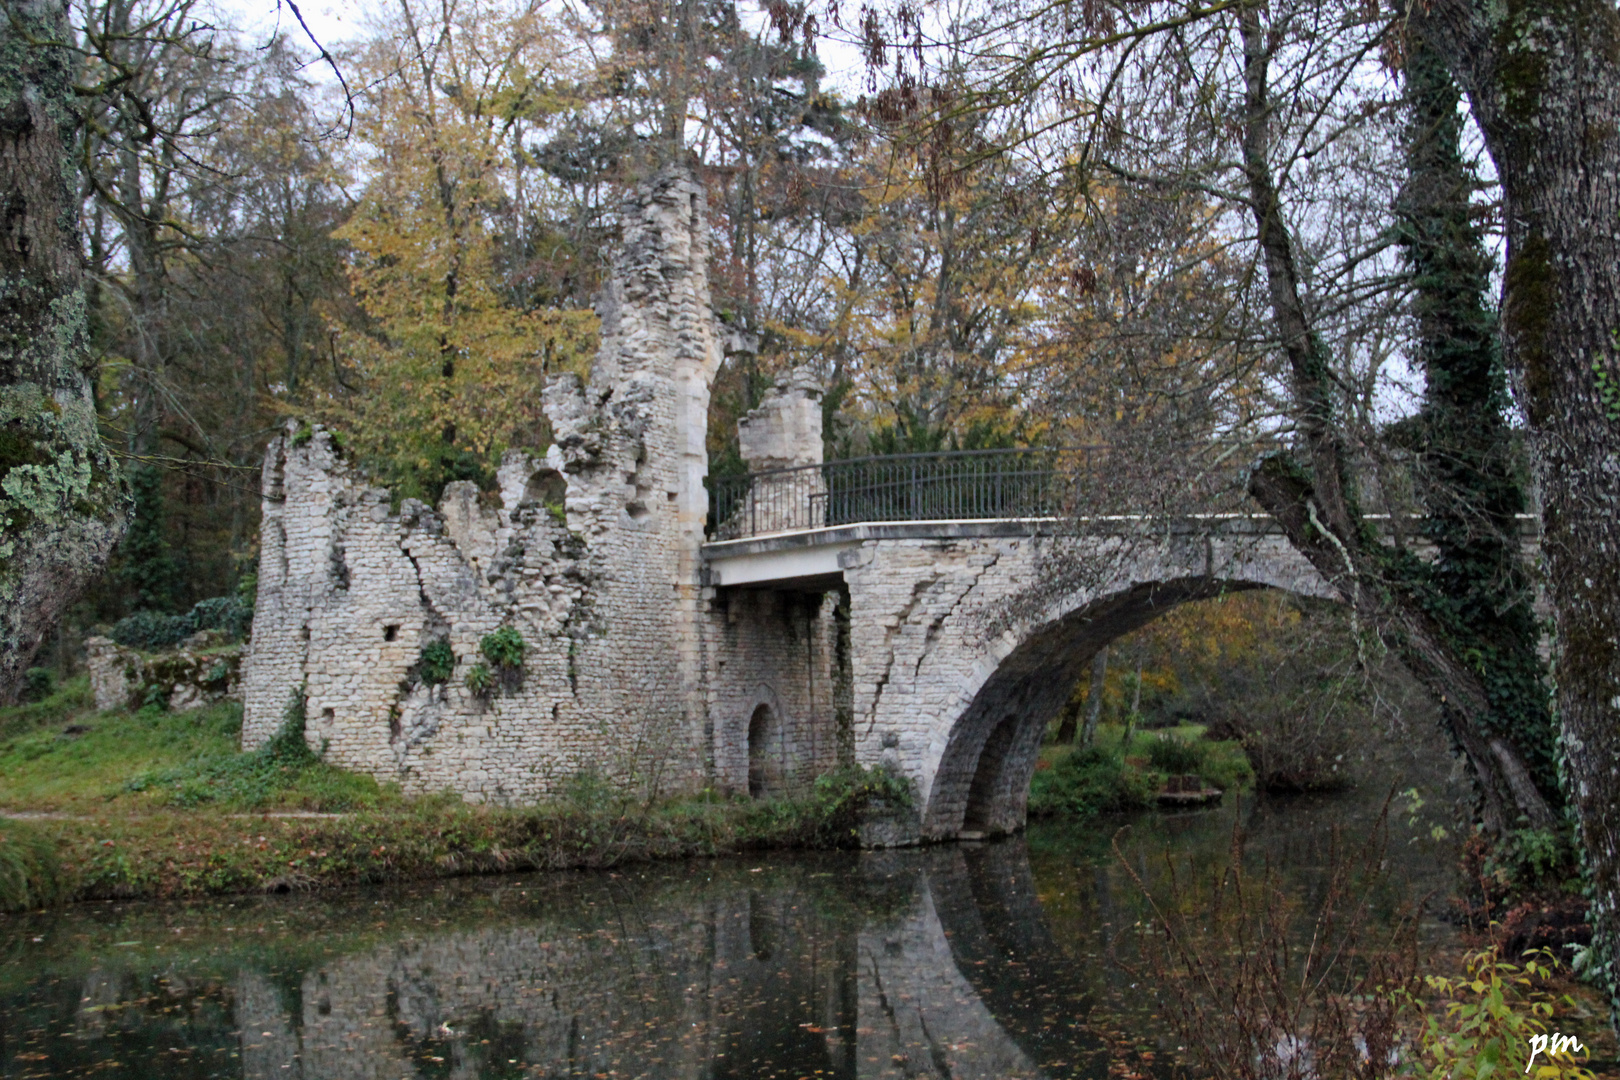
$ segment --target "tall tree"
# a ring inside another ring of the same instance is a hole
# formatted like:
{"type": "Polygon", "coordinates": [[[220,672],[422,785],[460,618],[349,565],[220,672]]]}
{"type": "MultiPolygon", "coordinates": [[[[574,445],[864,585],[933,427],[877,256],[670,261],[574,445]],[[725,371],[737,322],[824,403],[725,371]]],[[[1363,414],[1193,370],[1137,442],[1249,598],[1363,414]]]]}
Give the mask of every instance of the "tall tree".
{"type": "Polygon", "coordinates": [[[1620,1022],[1620,618],[1620,356],[1615,337],[1620,325],[1620,14],[1611,0],[1435,0],[1409,8],[1413,24],[1442,54],[1466,91],[1502,185],[1508,249],[1502,304],[1507,363],[1518,377],[1542,496],[1544,557],[1558,640],[1555,668],[1563,766],[1590,878],[1595,947],[1620,1022]]]}
{"type": "Polygon", "coordinates": [[[514,169],[522,159],[520,122],[543,119],[563,104],[557,89],[571,73],[564,38],[533,2],[512,6],[467,0],[435,10],[398,0],[388,25],[364,48],[356,68],[370,83],[356,131],[371,155],[366,192],[338,236],[352,246],[351,284],[365,317],[342,341],[357,385],[334,409],[362,458],[401,495],[434,499],[447,480],[488,478],[506,446],[540,444],[545,422],[532,391],[547,371],[578,369],[590,354],[596,321],[590,313],[534,306],[511,290],[497,268],[498,233],[520,191],[514,169]]]}
{"type": "Polygon", "coordinates": [[[1519,516],[1529,508],[1513,458],[1514,443],[1507,421],[1510,406],[1495,314],[1488,300],[1493,261],[1486,254],[1471,197],[1476,184],[1462,158],[1459,95],[1441,57],[1418,32],[1406,35],[1404,72],[1409,113],[1407,136],[1408,177],[1397,206],[1397,224],[1413,279],[1413,313],[1416,324],[1415,357],[1425,376],[1423,406],[1414,421],[1418,459],[1418,495],[1425,517],[1423,528],[1438,552],[1432,563],[1413,558],[1391,571],[1403,575],[1435,621],[1480,674],[1490,708],[1482,721],[1487,730],[1508,736],[1521,750],[1538,788],[1555,807],[1561,804],[1554,745],[1556,730],[1541,660],[1528,571],[1524,564],[1519,516]]]}
{"type": "Polygon", "coordinates": [[[17,0],[6,4],[0,31],[0,203],[6,207],[0,237],[0,701],[12,700],[44,634],[104,564],[125,528],[128,510],[116,463],[101,440],[86,362],[86,299],[80,266],[77,226],[75,76],[80,65],[70,42],[67,6],[54,0],[17,0]]]}
{"type": "Polygon", "coordinates": [[[1481,672],[1417,595],[1403,574],[1389,570],[1390,556],[1362,518],[1355,467],[1347,445],[1339,390],[1333,375],[1330,349],[1306,300],[1297,250],[1274,171],[1276,128],[1272,62],[1290,37],[1286,17],[1254,0],[1245,0],[1237,15],[1244,79],[1241,157],[1278,345],[1288,363],[1299,447],[1264,458],[1250,480],[1251,493],[1315,567],[1398,653],[1440,706],[1443,718],[1478,781],[1487,828],[1498,833],[1521,821],[1535,829],[1555,827],[1556,792],[1538,788],[1531,766],[1533,758],[1512,732],[1492,729],[1492,702],[1481,672]]]}

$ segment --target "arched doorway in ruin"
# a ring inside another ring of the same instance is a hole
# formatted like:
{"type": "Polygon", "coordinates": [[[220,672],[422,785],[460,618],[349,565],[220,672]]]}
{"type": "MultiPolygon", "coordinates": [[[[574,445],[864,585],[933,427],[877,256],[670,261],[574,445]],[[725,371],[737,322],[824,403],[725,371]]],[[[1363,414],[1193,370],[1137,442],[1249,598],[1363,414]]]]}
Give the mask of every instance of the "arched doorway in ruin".
{"type": "Polygon", "coordinates": [[[785,750],[780,719],[769,704],[761,703],[754,710],[750,718],[748,730],[748,788],[751,798],[763,798],[781,794],[785,779],[785,750]]]}

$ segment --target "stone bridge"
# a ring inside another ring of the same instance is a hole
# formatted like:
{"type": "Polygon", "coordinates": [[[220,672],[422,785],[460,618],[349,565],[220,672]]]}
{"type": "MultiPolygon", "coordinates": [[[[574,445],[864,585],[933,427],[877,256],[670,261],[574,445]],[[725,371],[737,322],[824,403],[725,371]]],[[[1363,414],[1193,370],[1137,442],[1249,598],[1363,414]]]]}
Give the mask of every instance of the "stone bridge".
{"type": "Polygon", "coordinates": [[[533,802],[586,770],[636,792],[723,789],[765,796],[795,791],[838,763],[889,764],[915,783],[920,813],[890,843],[1019,828],[1041,734],[1096,649],[1182,602],[1260,586],[1325,597],[1333,593],[1264,519],[1239,512],[1197,515],[1115,513],[1084,480],[1098,472],[1084,448],[822,462],[820,390],[808,372],[786,375],[739,427],[750,476],[707,482],[708,389],[729,342],[709,306],[702,190],[669,172],[627,205],[622,250],[602,300],[603,342],[589,379],[559,378],[543,392],[556,443],[543,453],[507,452],[493,493],[451,483],[437,509],[409,499],[397,510],[321,428],[291,425],[266,454],[258,602],[244,677],[244,746],[261,745],[297,704],[306,716],[306,738],[331,761],[422,791],[452,789],[473,800],[533,802]],[[525,641],[522,667],[475,678],[485,635],[512,626],[525,641]],[[447,679],[425,660],[441,642],[455,659],[447,679]]]}
{"type": "MultiPolygon", "coordinates": [[[[704,545],[717,610],[786,608],[795,594],[825,597],[847,667],[826,675],[847,685],[849,742],[856,762],[895,766],[917,784],[923,838],[1005,832],[1023,825],[1027,792],[1043,734],[1098,649],[1183,602],[1261,586],[1327,598],[1336,594],[1264,519],[1236,516],[1211,520],[1100,522],[1090,531],[1049,522],[1008,520],[863,524],[704,545]]],[[[778,683],[761,677],[755,696],[786,713],[809,706],[803,692],[790,702],[778,683]]],[[[740,760],[732,782],[741,786],[740,760]]]]}

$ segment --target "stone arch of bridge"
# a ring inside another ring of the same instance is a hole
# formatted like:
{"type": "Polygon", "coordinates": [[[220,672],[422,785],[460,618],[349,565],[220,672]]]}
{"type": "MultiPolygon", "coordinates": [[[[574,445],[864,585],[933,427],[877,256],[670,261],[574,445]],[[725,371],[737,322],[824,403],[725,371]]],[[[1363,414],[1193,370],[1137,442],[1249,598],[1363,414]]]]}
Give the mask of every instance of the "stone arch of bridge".
{"type": "Polygon", "coordinates": [[[926,793],[921,822],[924,838],[943,839],[969,833],[991,835],[1012,831],[1024,825],[1029,788],[1044,733],[1070,695],[1073,686],[1098,649],[1154,620],[1179,604],[1257,588],[1275,587],[1274,582],[1203,576],[1136,584],[1099,596],[1083,596],[1020,635],[1018,643],[993,667],[948,726],[949,733],[926,793]]]}

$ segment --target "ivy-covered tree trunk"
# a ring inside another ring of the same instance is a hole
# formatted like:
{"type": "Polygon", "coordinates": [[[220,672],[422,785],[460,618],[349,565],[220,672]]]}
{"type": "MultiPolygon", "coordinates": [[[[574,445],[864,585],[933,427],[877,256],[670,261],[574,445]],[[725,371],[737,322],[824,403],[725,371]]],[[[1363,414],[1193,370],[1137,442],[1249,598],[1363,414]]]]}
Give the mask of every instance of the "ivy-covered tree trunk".
{"type": "Polygon", "coordinates": [[[1543,830],[1556,824],[1555,812],[1536,784],[1526,756],[1509,734],[1490,729],[1491,701],[1481,674],[1409,586],[1410,574],[1393,567],[1390,554],[1361,518],[1345,450],[1328,349],[1313,325],[1301,293],[1292,240],[1284,220],[1269,157],[1272,105],[1268,80],[1271,38],[1262,21],[1262,0],[1249,0],[1239,11],[1246,89],[1242,158],[1276,332],[1290,369],[1295,425],[1301,444],[1298,454],[1280,452],[1265,459],[1250,477],[1250,492],[1283,529],[1290,541],[1397,654],[1437,703],[1448,729],[1476,777],[1486,828],[1498,832],[1519,823],[1543,830]]]}
{"type": "Polygon", "coordinates": [[[1438,550],[1432,564],[1413,559],[1390,569],[1479,676],[1490,709],[1482,718],[1485,732],[1508,739],[1520,752],[1538,790],[1552,807],[1562,809],[1550,698],[1537,648],[1539,637],[1523,555],[1519,518],[1529,505],[1512,461],[1512,436],[1507,423],[1509,405],[1496,316],[1487,301],[1492,267],[1469,202],[1474,179],[1462,161],[1459,94],[1441,55],[1416,31],[1408,35],[1405,71],[1408,108],[1408,176],[1397,206],[1401,239],[1414,284],[1413,312],[1418,326],[1417,358],[1426,378],[1424,405],[1415,423],[1425,533],[1438,550]]]}
{"type": "Polygon", "coordinates": [[[104,565],[127,524],[127,501],[115,462],[101,440],[86,366],[86,310],[76,229],[73,81],[76,59],[71,51],[51,43],[68,40],[67,8],[60,0],[13,0],[0,21],[0,701],[12,701],[45,633],[104,565]]]}
{"type": "Polygon", "coordinates": [[[1620,330],[1620,14],[1610,0],[1430,0],[1409,7],[1415,27],[1441,51],[1467,94],[1502,184],[1508,251],[1502,310],[1505,358],[1521,389],[1541,493],[1544,555],[1557,639],[1555,670],[1565,786],[1576,813],[1590,883],[1597,956],[1606,967],[1612,1003],[1620,1005],[1614,955],[1620,939],[1620,363],[1615,333],[1620,330]]]}

